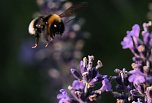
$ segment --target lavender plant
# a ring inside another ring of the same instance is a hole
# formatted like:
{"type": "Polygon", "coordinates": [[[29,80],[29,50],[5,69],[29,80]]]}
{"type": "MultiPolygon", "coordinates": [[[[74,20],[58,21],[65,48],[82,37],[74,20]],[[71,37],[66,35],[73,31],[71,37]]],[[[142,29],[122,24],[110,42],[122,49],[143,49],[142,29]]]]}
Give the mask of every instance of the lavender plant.
{"type": "Polygon", "coordinates": [[[98,96],[100,96],[102,92],[106,92],[111,91],[111,85],[106,75],[101,75],[98,70],[101,66],[102,68],[102,64],[100,60],[98,60],[97,64],[94,68],[93,65],[94,56],[88,56],[88,60],[85,56],[83,59],[80,63],[80,70],[74,69],[72,67],[71,72],[72,73],[75,79],[72,84],[72,85],[67,88],[70,90],[71,96],[67,94],[66,90],[62,89],[60,90],[60,94],[57,95],[57,99],[59,100],[59,103],[88,103],[96,101],[98,96]],[[99,89],[94,89],[99,82],[100,86],[99,89]]]}
{"type": "Polygon", "coordinates": [[[143,25],[143,29],[142,33],[138,24],[136,24],[133,26],[131,31],[127,31],[127,35],[126,35],[121,43],[123,49],[130,49],[130,50],[133,54],[134,55],[132,59],[133,59],[133,61],[132,66],[133,70],[127,71],[124,69],[123,70],[117,69],[114,71],[119,75],[117,76],[112,76],[112,79],[117,81],[117,83],[115,87],[115,91],[113,91],[114,96],[117,98],[117,102],[120,103],[152,103],[151,92],[152,89],[151,88],[152,77],[151,72],[151,61],[152,53],[151,49],[152,47],[151,43],[152,37],[150,30],[149,32],[149,27],[152,26],[152,23],[151,22],[147,23],[144,23],[143,25]]]}
{"type": "Polygon", "coordinates": [[[128,70],[128,72],[125,68],[121,69],[116,69],[113,71],[117,74],[113,76],[102,75],[98,72],[98,68],[102,66],[101,60],[97,62],[97,66],[95,67],[92,66],[92,62],[95,58],[92,56],[88,56],[88,62],[86,58],[84,58],[80,63],[80,72],[74,69],[71,69],[71,73],[72,73],[76,80],[73,81],[72,86],[69,86],[69,90],[71,94],[71,96],[63,89],[61,89],[59,94],[57,96],[58,101],[59,99],[59,103],[92,103],[96,102],[98,96],[99,96],[105,91],[112,92],[115,98],[117,103],[152,103],[152,72],[151,68],[152,64],[152,35],[149,29],[152,25],[152,22],[147,23],[143,23],[143,29],[142,33],[138,24],[136,24],[133,26],[131,31],[127,31],[127,35],[126,35],[121,43],[123,49],[130,49],[130,50],[133,54],[133,61],[132,66],[131,64],[133,70],[128,70]],[[101,84],[99,89],[94,89],[94,88],[99,82],[101,84]]]}
{"type": "Polygon", "coordinates": [[[148,22],[150,23],[144,23],[143,26],[143,30],[140,34],[140,28],[138,24],[135,24],[132,28],[132,30],[127,32],[127,36],[125,37],[121,43],[124,49],[130,49],[134,56],[133,57],[133,61],[134,63],[132,65],[133,70],[129,71],[128,72],[128,80],[129,84],[128,84],[130,91],[129,95],[127,97],[128,101],[138,100],[139,101],[143,103],[152,103],[151,93],[152,89],[151,85],[152,81],[152,72],[151,68],[152,64],[152,50],[151,52],[152,46],[152,37],[151,33],[149,29],[152,25],[152,22],[148,22]],[[140,35],[141,33],[141,37],[140,35]]]}

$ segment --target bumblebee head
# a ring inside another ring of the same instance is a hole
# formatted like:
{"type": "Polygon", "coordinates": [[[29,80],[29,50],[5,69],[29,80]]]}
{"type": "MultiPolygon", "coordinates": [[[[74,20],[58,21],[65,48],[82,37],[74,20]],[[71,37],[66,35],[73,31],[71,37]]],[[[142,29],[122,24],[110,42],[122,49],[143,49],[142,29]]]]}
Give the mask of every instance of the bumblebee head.
{"type": "Polygon", "coordinates": [[[44,28],[45,24],[44,20],[43,22],[44,18],[42,17],[42,16],[35,19],[32,20],[29,25],[29,29],[28,30],[31,35],[36,35],[36,33],[41,33],[44,28]]]}

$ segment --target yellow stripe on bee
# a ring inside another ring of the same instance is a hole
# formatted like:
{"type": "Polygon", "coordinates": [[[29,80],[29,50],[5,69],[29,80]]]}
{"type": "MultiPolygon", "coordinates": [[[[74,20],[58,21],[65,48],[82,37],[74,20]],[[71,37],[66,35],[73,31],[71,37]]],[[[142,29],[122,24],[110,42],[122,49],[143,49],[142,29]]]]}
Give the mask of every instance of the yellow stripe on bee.
{"type": "Polygon", "coordinates": [[[50,17],[48,20],[48,31],[50,34],[50,27],[52,23],[56,20],[60,22],[61,22],[61,19],[59,15],[55,14],[54,14],[51,16],[50,17]]]}
{"type": "Polygon", "coordinates": [[[59,16],[55,14],[53,14],[48,20],[48,24],[52,24],[54,20],[58,20],[60,23],[61,19],[60,16],[59,16]]]}

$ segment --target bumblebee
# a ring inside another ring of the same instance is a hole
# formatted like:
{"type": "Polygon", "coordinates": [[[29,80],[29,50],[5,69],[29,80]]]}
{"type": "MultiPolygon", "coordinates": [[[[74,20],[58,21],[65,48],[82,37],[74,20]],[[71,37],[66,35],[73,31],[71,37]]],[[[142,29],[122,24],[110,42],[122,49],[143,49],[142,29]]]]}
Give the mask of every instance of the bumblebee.
{"type": "Polygon", "coordinates": [[[42,38],[44,39],[46,44],[45,43],[45,47],[47,47],[50,41],[54,39],[55,35],[62,35],[65,29],[65,27],[64,23],[62,19],[64,17],[68,17],[72,16],[75,12],[87,6],[87,3],[83,3],[85,2],[81,3],[80,4],[74,5],[70,7],[62,13],[58,15],[59,14],[50,14],[46,16],[40,16],[32,20],[29,25],[29,33],[33,36],[35,37],[35,45],[31,48],[36,48],[38,45],[40,38],[40,37],[44,37],[42,38]]]}

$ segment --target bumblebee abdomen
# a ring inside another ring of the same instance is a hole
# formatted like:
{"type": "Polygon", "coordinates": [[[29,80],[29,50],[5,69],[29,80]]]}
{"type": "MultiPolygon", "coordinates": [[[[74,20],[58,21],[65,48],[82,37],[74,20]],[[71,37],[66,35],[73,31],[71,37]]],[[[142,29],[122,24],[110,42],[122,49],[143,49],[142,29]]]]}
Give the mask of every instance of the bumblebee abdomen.
{"type": "Polygon", "coordinates": [[[50,27],[51,28],[49,28],[51,33],[55,35],[56,34],[62,34],[64,31],[64,26],[63,22],[54,21],[50,27]]]}
{"type": "Polygon", "coordinates": [[[55,36],[55,34],[62,34],[64,31],[64,24],[60,17],[61,16],[59,16],[55,14],[51,15],[50,16],[48,19],[48,33],[49,33],[51,37],[55,36]]]}

